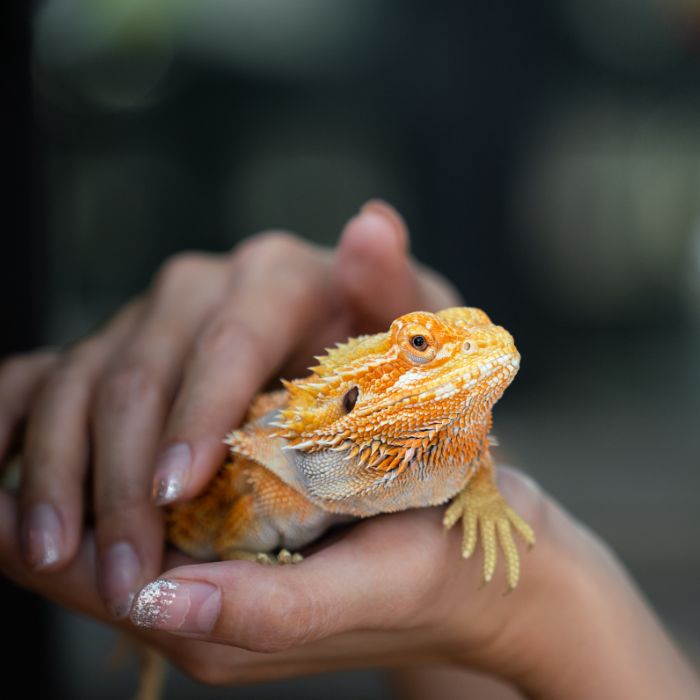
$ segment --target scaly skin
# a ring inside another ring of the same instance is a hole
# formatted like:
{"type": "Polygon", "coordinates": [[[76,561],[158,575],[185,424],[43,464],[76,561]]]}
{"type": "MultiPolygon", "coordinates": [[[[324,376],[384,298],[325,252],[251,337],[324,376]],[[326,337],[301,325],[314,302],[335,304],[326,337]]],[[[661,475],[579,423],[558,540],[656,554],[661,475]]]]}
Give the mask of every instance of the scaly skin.
{"type": "Polygon", "coordinates": [[[197,557],[249,558],[271,563],[270,553],[282,548],[279,561],[298,561],[288,550],[303,547],[339,521],[410,508],[438,505],[453,499],[443,518],[447,529],[463,519],[463,557],[473,554],[480,528],[484,553],[484,581],[492,580],[499,544],[505,555],[508,585],[514,589],[519,577],[519,555],[511,533],[514,528],[530,546],[535,543],[532,530],[507,504],[494,484],[488,437],[492,408],[517,373],[520,358],[509,333],[476,308],[456,307],[433,313],[414,312],[395,319],[388,332],[352,339],[327,352],[309,377],[284,383],[284,390],[256,397],[242,427],[228,435],[231,457],[202,496],[168,510],[168,539],[179,548],[197,557]]]}

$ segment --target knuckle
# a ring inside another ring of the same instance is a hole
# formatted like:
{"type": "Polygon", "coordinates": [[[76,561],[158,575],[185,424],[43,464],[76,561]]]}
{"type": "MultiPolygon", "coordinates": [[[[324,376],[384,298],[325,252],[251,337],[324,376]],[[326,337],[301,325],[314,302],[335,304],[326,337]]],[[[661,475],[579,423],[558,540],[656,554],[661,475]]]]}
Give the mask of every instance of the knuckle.
{"type": "Polygon", "coordinates": [[[94,363],[96,358],[101,355],[101,335],[95,335],[76,343],[72,345],[64,352],[60,356],[56,366],[56,371],[82,371],[82,368],[91,367],[94,363]]]}
{"type": "Polygon", "coordinates": [[[289,232],[280,230],[269,230],[251,236],[238,246],[234,251],[234,259],[243,267],[247,268],[251,266],[255,269],[267,269],[278,264],[283,261],[288,262],[290,258],[297,256],[303,251],[310,247],[303,239],[289,232]]]}
{"type": "Polygon", "coordinates": [[[146,493],[141,490],[133,480],[122,480],[98,485],[94,505],[94,514],[96,518],[96,527],[98,542],[113,541],[115,533],[124,533],[129,532],[140,533],[140,538],[142,542],[149,537],[155,537],[157,522],[154,518],[154,506],[150,503],[146,493]]]}
{"type": "Polygon", "coordinates": [[[203,330],[196,342],[195,352],[203,357],[226,354],[234,350],[236,355],[248,358],[258,357],[265,352],[264,345],[258,338],[256,333],[248,323],[234,316],[223,316],[212,320],[203,330]]]}
{"type": "Polygon", "coordinates": [[[200,253],[192,251],[184,251],[169,258],[163,263],[155,277],[155,287],[156,291],[165,292],[186,283],[201,274],[210,262],[206,256],[200,253]]]}
{"type": "Polygon", "coordinates": [[[35,376],[37,372],[41,372],[53,362],[58,355],[56,351],[43,349],[27,353],[13,354],[0,359],[0,378],[11,377],[16,377],[19,375],[25,375],[35,376]]]}
{"type": "Polygon", "coordinates": [[[127,365],[110,370],[101,380],[97,393],[97,403],[99,408],[111,411],[123,412],[136,403],[152,402],[160,396],[161,392],[159,384],[153,372],[141,365],[127,365]]]}
{"type": "Polygon", "coordinates": [[[82,343],[62,354],[47,376],[40,392],[41,396],[65,391],[67,387],[77,388],[84,386],[88,376],[85,359],[88,354],[87,343],[82,343]]]}
{"type": "Polygon", "coordinates": [[[0,377],[13,376],[19,372],[23,372],[28,362],[28,356],[17,354],[8,356],[0,360],[0,377]]]}

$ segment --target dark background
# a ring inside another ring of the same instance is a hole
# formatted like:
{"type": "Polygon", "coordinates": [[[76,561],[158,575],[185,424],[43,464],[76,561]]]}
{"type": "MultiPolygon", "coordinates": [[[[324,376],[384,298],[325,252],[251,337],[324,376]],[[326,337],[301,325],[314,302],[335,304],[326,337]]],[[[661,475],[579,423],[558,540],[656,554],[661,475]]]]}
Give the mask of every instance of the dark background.
{"type": "MultiPolygon", "coordinates": [[[[369,197],[381,196],[396,205],[410,223],[414,255],[451,278],[468,301],[512,330],[523,356],[522,371],[494,416],[503,457],[523,467],[613,546],[691,657],[700,659],[700,615],[696,596],[700,582],[700,442],[700,6],[685,0],[510,0],[426,3],[404,0],[137,0],[49,0],[23,8],[8,2],[3,30],[3,157],[2,352],[66,342],[84,334],[145,285],[163,258],[186,247],[220,251],[263,228],[284,227],[321,244],[334,244],[345,220],[369,197]]],[[[133,677],[105,670],[111,633],[12,591],[31,624],[18,625],[19,645],[38,660],[38,672],[22,679],[47,697],[125,697],[133,677]]],[[[379,675],[354,675],[237,691],[239,697],[327,697],[329,685],[337,697],[387,697],[379,675]]],[[[194,686],[173,680],[168,697],[201,696],[194,686]]]]}

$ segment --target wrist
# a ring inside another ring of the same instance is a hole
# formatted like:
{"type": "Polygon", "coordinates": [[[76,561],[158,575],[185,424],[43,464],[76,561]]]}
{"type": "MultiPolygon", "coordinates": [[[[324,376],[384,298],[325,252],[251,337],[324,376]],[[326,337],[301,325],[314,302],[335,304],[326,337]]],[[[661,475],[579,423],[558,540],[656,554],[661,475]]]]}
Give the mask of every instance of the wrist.
{"type": "MultiPolygon", "coordinates": [[[[500,591],[490,591],[484,596],[472,596],[470,616],[491,625],[481,628],[480,648],[476,650],[463,638],[456,659],[463,666],[480,669],[508,680],[530,697],[551,700],[575,700],[593,697],[620,698],[697,698],[698,681],[637,590],[618,561],[602,543],[529,482],[512,471],[499,476],[499,485],[514,506],[534,527],[538,538],[536,548],[524,555],[521,583],[512,594],[503,596],[500,591]]],[[[468,618],[461,621],[474,645],[473,628],[468,618]]]]}

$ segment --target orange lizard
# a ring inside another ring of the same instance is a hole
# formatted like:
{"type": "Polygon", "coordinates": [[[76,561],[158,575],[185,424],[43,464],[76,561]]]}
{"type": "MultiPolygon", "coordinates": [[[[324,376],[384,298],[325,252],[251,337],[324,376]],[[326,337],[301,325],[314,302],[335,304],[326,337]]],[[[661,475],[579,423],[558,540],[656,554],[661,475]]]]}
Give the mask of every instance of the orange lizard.
{"type": "Polygon", "coordinates": [[[483,577],[487,583],[494,575],[499,544],[505,556],[509,589],[516,587],[521,566],[512,531],[516,530],[529,545],[535,544],[533,530],[508,505],[494,484],[494,469],[489,450],[492,407],[515,376],[521,360],[510,334],[477,308],[455,307],[435,313],[413,312],[396,319],[387,332],[354,338],[329,350],[307,378],[283,382],[284,390],[259,395],[253,402],[242,427],[226,437],[232,455],[203,494],[191,501],[167,508],[168,540],[182,550],[198,558],[251,559],[270,564],[300,562],[301,556],[290,552],[306,546],[335,523],[391,511],[449,503],[443,523],[449,529],[462,517],[463,531],[462,556],[472,556],[480,529],[484,554],[483,577]]]}

